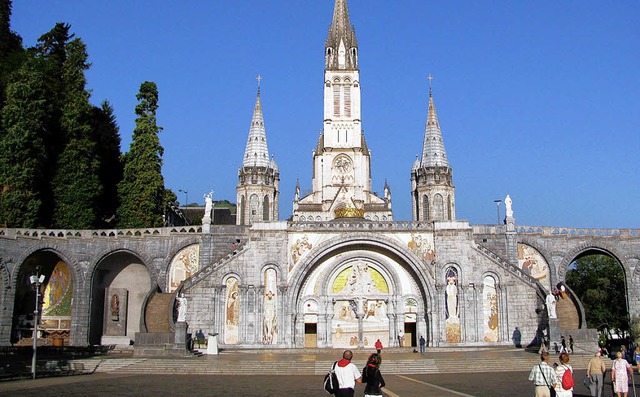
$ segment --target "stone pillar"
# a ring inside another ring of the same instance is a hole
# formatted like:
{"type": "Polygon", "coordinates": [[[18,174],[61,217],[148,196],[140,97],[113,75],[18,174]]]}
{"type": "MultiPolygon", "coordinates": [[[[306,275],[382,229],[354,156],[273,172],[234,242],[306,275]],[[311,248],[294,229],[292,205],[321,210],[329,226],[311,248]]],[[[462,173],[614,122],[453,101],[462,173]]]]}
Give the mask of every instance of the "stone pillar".
{"type": "Polygon", "coordinates": [[[175,323],[175,328],[174,343],[180,348],[184,347],[187,352],[189,350],[189,346],[187,346],[187,332],[188,324],[183,321],[175,323]]]}

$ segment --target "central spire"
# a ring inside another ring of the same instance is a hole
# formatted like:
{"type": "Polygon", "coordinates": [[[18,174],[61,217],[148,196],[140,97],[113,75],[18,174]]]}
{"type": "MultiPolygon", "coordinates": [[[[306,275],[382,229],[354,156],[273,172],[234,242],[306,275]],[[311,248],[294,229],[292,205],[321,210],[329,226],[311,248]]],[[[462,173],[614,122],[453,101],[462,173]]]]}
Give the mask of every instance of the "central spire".
{"type": "Polygon", "coordinates": [[[336,0],[335,3],[333,17],[326,42],[325,49],[325,69],[357,69],[358,65],[357,42],[354,28],[350,22],[347,0],[336,0]]]}

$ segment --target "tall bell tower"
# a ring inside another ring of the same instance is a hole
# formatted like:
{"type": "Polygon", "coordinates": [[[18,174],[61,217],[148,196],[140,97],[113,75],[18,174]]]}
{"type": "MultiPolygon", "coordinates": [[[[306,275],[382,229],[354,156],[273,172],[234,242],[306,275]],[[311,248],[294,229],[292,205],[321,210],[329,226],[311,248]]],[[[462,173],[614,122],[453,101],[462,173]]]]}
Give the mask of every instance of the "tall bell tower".
{"type": "Polygon", "coordinates": [[[293,221],[325,221],[344,217],[392,221],[390,188],[385,183],[384,198],[379,197],[371,190],[371,172],[370,167],[371,153],[366,143],[361,123],[361,96],[360,73],[358,66],[358,46],[354,27],[350,23],[349,12],[346,0],[336,0],[332,20],[325,45],[324,94],[324,108],[323,129],[313,154],[313,169],[312,192],[301,199],[298,187],[293,205],[293,221]]]}
{"type": "MultiPolygon", "coordinates": [[[[412,198],[412,217],[414,221],[450,221],[455,220],[455,189],[452,178],[453,171],[448,162],[441,131],[434,103],[431,85],[430,87],[427,120],[425,130],[421,158],[416,158],[411,170],[412,198]]],[[[432,78],[429,74],[430,85],[432,78]]]]}
{"type": "Polygon", "coordinates": [[[279,169],[273,157],[269,157],[260,93],[260,76],[258,76],[258,85],[257,96],[242,165],[238,171],[237,198],[237,207],[236,224],[241,225],[250,225],[254,223],[278,220],[279,186],[279,169]]]}

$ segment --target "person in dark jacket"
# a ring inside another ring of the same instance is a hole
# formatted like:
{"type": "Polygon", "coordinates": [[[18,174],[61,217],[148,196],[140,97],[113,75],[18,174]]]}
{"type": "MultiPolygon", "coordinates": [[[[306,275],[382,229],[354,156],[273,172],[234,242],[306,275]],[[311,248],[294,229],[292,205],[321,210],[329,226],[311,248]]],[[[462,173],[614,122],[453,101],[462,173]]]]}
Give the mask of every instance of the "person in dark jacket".
{"type": "Polygon", "coordinates": [[[376,353],[372,353],[369,357],[365,366],[362,372],[362,380],[366,385],[364,392],[364,397],[383,396],[381,388],[386,385],[379,369],[381,362],[381,356],[376,353]]]}

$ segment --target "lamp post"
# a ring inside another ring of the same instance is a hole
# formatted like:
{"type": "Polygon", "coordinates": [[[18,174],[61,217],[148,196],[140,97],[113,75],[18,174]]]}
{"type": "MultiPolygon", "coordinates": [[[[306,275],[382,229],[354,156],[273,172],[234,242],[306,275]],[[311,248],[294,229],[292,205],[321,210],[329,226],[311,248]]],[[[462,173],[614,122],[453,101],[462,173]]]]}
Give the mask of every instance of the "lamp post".
{"type": "Polygon", "coordinates": [[[187,205],[188,203],[188,191],[181,189],[177,190],[185,194],[185,202],[183,206],[183,207],[187,205]]]}
{"type": "Polygon", "coordinates": [[[35,286],[36,294],[35,302],[34,319],[33,344],[32,369],[32,375],[34,380],[36,377],[36,356],[37,350],[38,328],[38,324],[40,289],[40,285],[44,282],[45,276],[43,275],[38,275],[40,269],[36,268],[36,274],[30,276],[30,283],[35,286]]]}
{"type": "Polygon", "coordinates": [[[499,199],[493,201],[496,203],[497,209],[497,223],[499,226],[500,222],[500,203],[503,201],[499,199]]]}

